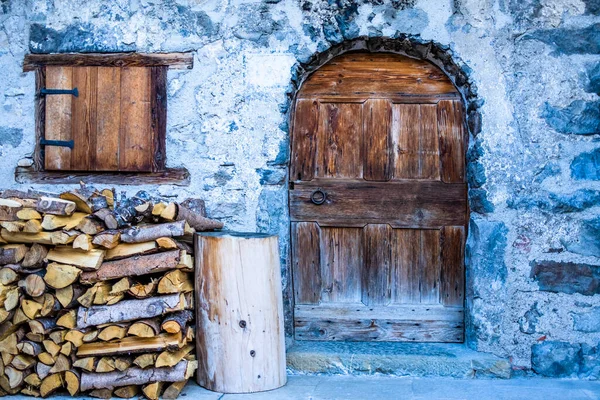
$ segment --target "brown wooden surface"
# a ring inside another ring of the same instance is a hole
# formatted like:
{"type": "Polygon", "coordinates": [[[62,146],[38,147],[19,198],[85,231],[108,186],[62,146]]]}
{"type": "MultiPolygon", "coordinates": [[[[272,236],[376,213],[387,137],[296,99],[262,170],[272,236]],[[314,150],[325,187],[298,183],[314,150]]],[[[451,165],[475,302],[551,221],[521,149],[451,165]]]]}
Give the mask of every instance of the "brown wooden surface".
{"type": "Polygon", "coordinates": [[[151,106],[151,121],[153,144],[152,171],[161,171],[165,169],[166,165],[166,133],[167,111],[167,67],[151,67],[151,92],[150,96],[151,106]]]}
{"type": "Polygon", "coordinates": [[[138,185],[153,184],[169,184],[179,186],[190,186],[190,175],[188,170],[184,168],[170,168],[160,172],[140,173],[135,172],[125,173],[103,173],[64,171],[36,171],[31,168],[17,167],[15,171],[15,181],[19,183],[42,184],[78,184],[83,180],[88,184],[138,185]]]}
{"type": "Polygon", "coordinates": [[[463,340],[464,256],[464,233],[468,218],[467,188],[464,178],[466,141],[460,97],[448,78],[434,66],[426,62],[395,55],[354,53],[337,57],[309,77],[297,95],[292,122],[292,131],[289,202],[292,225],[292,270],[294,285],[296,338],[316,340],[379,340],[459,342],[463,340]],[[327,194],[324,204],[314,204],[310,197],[319,189],[327,194]]]}
{"type": "Polygon", "coordinates": [[[96,101],[98,90],[98,72],[97,67],[78,67],[73,69],[73,87],[78,88],[79,96],[72,102],[72,116],[71,127],[72,137],[74,141],[74,147],[71,152],[71,170],[90,170],[93,166],[91,162],[91,149],[95,148],[96,144],[96,130],[97,126],[96,115],[96,101]]]}
{"type": "MultiPolygon", "coordinates": [[[[71,129],[72,109],[71,104],[73,95],[52,95],[50,96],[45,96],[45,125],[44,134],[46,140],[61,140],[59,141],[71,140],[72,136],[71,129]]],[[[67,170],[71,169],[71,149],[66,147],[50,146],[45,146],[45,169],[50,170],[67,170]]],[[[45,87],[55,89],[67,89],[69,90],[73,88],[73,68],[69,67],[46,67],[46,80],[45,87]]]]}
{"type": "Polygon", "coordinates": [[[119,171],[151,171],[152,167],[153,143],[152,130],[150,124],[151,109],[150,98],[150,70],[142,67],[130,67],[121,69],[121,127],[119,161],[119,171]]]}
{"type": "Polygon", "coordinates": [[[370,182],[358,180],[343,180],[339,181],[328,179],[305,182],[294,182],[294,190],[290,191],[290,220],[295,221],[316,221],[322,226],[347,226],[361,227],[367,224],[387,223],[396,228],[436,228],[447,225],[465,225],[467,217],[466,184],[447,184],[437,181],[412,181],[370,182]],[[324,204],[316,205],[311,200],[311,195],[317,188],[327,193],[327,199],[324,204]]]}
{"type": "Polygon", "coordinates": [[[334,303],[327,305],[296,305],[294,314],[296,338],[302,340],[374,341],[446,342],[462,342],[464,338],[464,313],[462,307],[427,306],[421,305],[366,306],[362,303],[344,304],[343,308],[334,303]]]}
{"type": "Polygon", "coordinates": [[[139,53],[90,53],[84,54],[80,53],[72,54],[26,54],[24,58],[23,67],[23,72],[32,71],[37,68],[45,66],[90,66],[113,67],[138,66],[144,67],[167,66],[171,68],[184,68],[191,69],[193,66],[193,53],[155,53],[151,54],[139,53]]]}
{"type": "Polygon", "coordinates": [[[302,86],[301,96],[319,95],[362,96],[367,95],[376,97],[381,96],[385,97],[399,93],[406,94],[429,94],[433,95],[449,93],[457,93],[456,89],[446,75],[431,63],[398,55],[381,53],[349,53],[337,57],[313,73],[302,86]]]}
{"type": "Polygon", "coordinates": [[[121,68],[98,67],[98,87],[96,115],[97,123],[95,145],[95,151],[92,147],[91,159],[96,171],[114,171],[118,170],[119,162],[119,135],[121,116],[120,117],[121,95],[121,68]]]}

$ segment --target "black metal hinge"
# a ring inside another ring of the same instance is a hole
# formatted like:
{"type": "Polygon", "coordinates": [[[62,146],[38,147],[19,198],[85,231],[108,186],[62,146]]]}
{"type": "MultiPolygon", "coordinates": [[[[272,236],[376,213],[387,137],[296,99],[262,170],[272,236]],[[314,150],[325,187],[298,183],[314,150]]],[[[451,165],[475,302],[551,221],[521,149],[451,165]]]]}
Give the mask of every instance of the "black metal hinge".
{"type": "Polygon", "coordinates": [[[74,88],[70,90],[66,89],[52,89],[42,88],[40,93],[43,95],[51,95],[70,94],[74,96],[74,97],[78,97],[78,89],[74,88]]]}
{"type": "Polygon", "coordinates": [[[41,139],[40,141],[40,145],[45,146],[50,146],[67,147],[71,149],[75,148],[74,147],[74,141],[72,140],[67,141],[51,140],[41,139]]]}

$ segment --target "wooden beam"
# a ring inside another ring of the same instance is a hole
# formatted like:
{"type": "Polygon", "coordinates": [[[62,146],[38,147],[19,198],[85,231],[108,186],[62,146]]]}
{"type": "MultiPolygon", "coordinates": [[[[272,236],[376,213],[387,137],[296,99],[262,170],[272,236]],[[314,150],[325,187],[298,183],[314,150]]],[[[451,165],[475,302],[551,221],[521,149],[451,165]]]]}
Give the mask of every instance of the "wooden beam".
{"type": "Polygon", "coordinates": [[[85,343],[80,346],[77,351],[77,357],[96,356],[101,355],[128,354],[163,351],[167,349],[175,351],[186,345],[181,333],[177,334],[161,334],[151,338],[128,337],[112,342],[101,342],[85,343]]]}
{"type": "Polygon", "coordinates": [[[139,172],[123,173],[111,172],[113,173],[91,172],[55,171],[36,171],[32,168],[20,167],[15,168],[15,178],[16,182],[24,184],[79,184],[83,179],[88,185],[101,184],[138,185],[147,184],[151,185],[156,184],[169,184],[177,186],[190,186],[190,175],[188,170],[184,168],[170,168],[160,172],[137,173],[139,172]]]}
{"type": "Polygon", "coordinates": [[[115,67],[154,67],[165,66],[176,69],[193,69],[193,55],[190,51],[185,53],[85,53],[41,54],[26,54],[23,63],[23,71],[28,72],[44,66],[92,66],[115,67]]]}

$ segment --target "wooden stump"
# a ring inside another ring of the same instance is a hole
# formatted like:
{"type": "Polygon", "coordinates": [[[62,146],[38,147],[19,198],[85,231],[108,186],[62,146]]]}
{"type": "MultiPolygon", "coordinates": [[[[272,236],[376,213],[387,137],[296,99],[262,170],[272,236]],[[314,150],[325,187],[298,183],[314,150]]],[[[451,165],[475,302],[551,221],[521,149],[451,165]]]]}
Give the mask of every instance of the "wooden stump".
{"type": "Polygon", "coordinates": [[[286,385],[286,362],[285,355],[281,277],[277,237],[264,234],[220,232],[209,232],[196,234],[196,270],[197,355],[199,366],[197,372],[197,383],[210,390],[227,393],[246,393],[270,390],[286,385]]]}

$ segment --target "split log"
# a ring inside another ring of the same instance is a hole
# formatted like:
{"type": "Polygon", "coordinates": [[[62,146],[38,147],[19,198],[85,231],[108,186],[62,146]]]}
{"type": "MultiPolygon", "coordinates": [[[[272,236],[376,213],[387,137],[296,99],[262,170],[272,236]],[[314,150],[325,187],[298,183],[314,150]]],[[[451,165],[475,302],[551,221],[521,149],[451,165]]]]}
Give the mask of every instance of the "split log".
{"type": "Polygon", "coordinates": [[[85,234],[78,235],[74,241],[73,242],[73,248],[75,249],[79,249],[84,251],[88,251],[92,249],[93,249],[92,236],[89,235],[84,233],[85,234]]]}
{"type": "Polygon", "coordinates": [[[64,376],[64,380],[67,390],[71,396],[75,396],[79,394],[80,390],[80,373],[75,370],[70,370],[65,372],[64,376]]]}
{"type": "Polygon", "coordinates": [[[89,371],[90,372],[94,371],[96,362],[95,363],[96,358],[94,357],[84,357],[86,358],[81,358],[74,361],[73,363],[73,367],[79,368],[85,371],[89,371]]]}
{"type": "Polygon", "coordinates": [[[164,382],[152,382],[152,383],[145,385],[142,390],[145,396],[150,400],[158,400],[163,388],[164,382]]]}
{"type": "Polygon", "coordinates": [[[57,344],[61,344],[64,343],[66,334],[67,334],[67,331],[60,329],[62,330],[57,330],[49,333],[48,337],[52,340],[57,344]]]}
{"type": "Polygon", "coordinates": [[[106,262],[102,264],[97,271],[84,272],[81,277],[81,282],[85,284],[94,283],[100,281],[129,277],[145,275],[154,273],[163,272],[177,268],[182,257],[185,253],[178,250],[174,250],[166,252],[124,259],[106,262]]]}
{"type": "Polygon", "coordinates": [[[165,274],[159,281],[157,291],[160,294],[168,294],[175,293],[190,292],[194,290],[193,278],[187,273],[180,270],[173,270],[165,274]]]}
{"type": "Polygon", "coordinates": [[[33,366],[36,362],[35,358],[31,356],[23,354],[17,354],[13,359],[11,363],[11,365],[15,368],[20,371],[23,371],[33,366]]]}
{"type": "Polygon", "coordinates": [[[7,244],[9,245],[0,246],[0,265],[13,264],[19,263],[25,256],[28,251],[28,247],[23,244],[7,244]]]}
{"type": "Polygon", "coordinates": [[[19,352],[28,355],[32,356],[36,356],[42,352],[42,348],[40,344],[32,341],[24,341],[17,344],[17,348],[19,352]]]}
{"type": "Polygon", "coordinates": [[[74,231],[65,231],[45,232],[41,232],[33,234],[21,232],[19,233],[13,233],[9,232],[5,229],[1,229],[1,235],[4,240],[9,243],[36,243],[50,245],[68,244],[73,242],[78,234],[74,231]]]}
{"type": "Polygon", "coordinates": [[[28,318],[32,320],[39,316],[40,316],[40,312],[43,305],[33,300],[25,299],[21,301],[21,309],[23,312],[27,317],[28,318]]]}
{"type": "Polygon", "coordinates": [[[81,346],[84,342],[85,333],[75,329],[72,329],[67,332],[65,336],[65,340],[73,344],[73,346],[77,348],[81,346]]]}
{"type": "Polygon", "coordinates": [[[93,306],[88,308],[80,307],[78,311],[77,322],[78,329],[110,323],[116,323],[156,317],[170,312],[182,310],[191,307],[183,295],[177,294],[173,294],[140,300],[125,300],[110,306],[93,306]]]}
{"type": "Polygon", "coordinates": [[[127,326],[114,325],[110,325],[110,326],[103,328],[98,335],[98,339],[104,341],[108,341],[116,339],[122,339],[126,336],[128,328],[127,326]]]}
{"type": "Polygon", "coordinates": [[[93,239],[92,243],[99,246],[103,247],[107,249],[112,249],[116,247],[119,243],[121,234],[119,231],[105,231],[96,235],[93,239]]]}
{"type": "Polygon", "coordinates": [[[24,377],[24,376],[23,372],[11,366],[6,366],[5,369],[4,374],[8,377],[9,381],[9,386],[12,390],[22,385],[24,377]]]}
{"type": "Polygon", "coordinates": [[[140,283],[134,283],[131,287],[128,292],[129,294],[137,299],[145,299],[151,296],[155,293],[157,285],[157,280],[151,279],[148,283],[144,284],[140,283]]]}
{"type": "Polygon", "coordinates": [[[176,351],[164,351],[157,357],[155,365],[157,368],[164,367],[171,367],[175,365],[182,360],[190,353],[194,350],[194,345],[189,344],[176,351]]]}
{"type": "Polygon", "coordinates": [[[23,208],[17,212],[17,217],[21,220],[27,221],[32,220],[40,220],[42,219],[42,215],[36,210],[32,208],[23,208]]]}
{"type": "Polygon", "coordinates": [[[182,380],[184,381],[175,382],[169,385],[165,390],[162,395],[162,398],[168,400],[173,400],[177,399],[179,395],[185,386],[187,384],[188,380],[182,380]]]}
{"type": "Polygon", "coordinates": [[[103,189],[101,192],[102,195],[106,198],[107,204],[109,208],[113,208],[114,206],[114,200],[115,196],[114,189],[103,189]]]}
{"type": "Polygon", "coordinates": [[[160,218],[161,218],[168,221],[173,221],[176,219],[177,213],[177,204],[173,202],[171,202],[162,210],[160,214],[160,218]]]}
{"type": "Polygon", "coordinates": [[[81,391],[99,388],[112,388],[133,385],[142,385],[152,381],[169,382],[178,382],[189,378],[193,373],[196,367],[196,363],[191,361],[182,361],[172,368],[155,368],[151,369],[131,368],[122,372],[113,372],[105,374],[89,373],[83,373],[81,377],[81,391]]]}
{"type": "Polygon", "coordinates": [[[97,270],[102,263],[106,250],[94,249],[87,251],[82,251],[69,247],[64,247],[60,246],[50,250],[46,258],[48,260],[54,261],[65,264],[73,265],[85,270],[97,270]]]}
{"type": "Polygon", "coordinates": [[[48,253],[48,251],[46,247],[38,243],[34,243],[29,249],[25,255],[21,264],[25,268],[34,268],[40,266],[44,261],[48,253]]]}
{"type": "Polygon", "coordinates": [[[95,235],[103,231],[104,227],[102,223],[92,218],[89,217],[82,219],[75,229],[76,229],[88,235],[95,235]]]}
{"type": "Polygon", "coordinates": [[[98,363],[95,369],[95,372],[103,373],[110,372],[114,371],[116,369],[114,359],[111,357],[102,357],[98,362],[98,363]]]}
{"type": "Polygon", "coordinates": [[[143,369],[150,367],[154,367],[154,365],[159,354],[155,353],[147,353],[141,355],[137,357],[133,360],[133,364],[143,369]]]}
{"type": "Polygon", "coordinates": [[[191,210],[180,204],[177,207],[177,213],[176,220],[181,221],[186,221],[189,225],[189,226],[197,231],[206,231],[220,229],[224,228],[222,222],[210,219],[198,214],[191,210]]]}
{"type": "Polygon", "coordinates": [[[55,296],[50,293],[46,293],[42,295],[42,307],[40,311],[40,315],[44,317],[53,314],[61,309],[60,303],[56,300],[55,296]]]}
{"type": "Polygon", "coordinates": [[[111,389],[96,389],[89,392],[89,396],[102,399],[106,399],[107,400],[112,398],[113,397],[111,389]]]}
{"type": "Polygon", "coordinates": [[[71,265],[55,263],[50,263],[46,269],[46,273],[44,277],[44,281],[51,287],[55,289],[61,289],[66,287],[72,284],[77,280],[81,273],[81,270],[71,265]]]}
{"type": "Polygon", "coordinates": [[[177,241],[169,237],[163,237],[156,239],[156,241],[157,245],[162,249],[168,250],[177,249],[179,248],[177,241]]]}
{"type": "Polygon", "coordinates": [[[71,329],[76,327],[76,322],[77,314],[76,316],[77,311],[75,310],[70,310],[57,319],[56,323],[57,325],[62,327],[71,329]]]}
{"type": "Polygon", "coordinates": [[[24,382],[31,386],[38,388],[41,384],[41,380],[38,374],[36,373],[31,373],[24,378],[24,382]]]}
{"type": "MultiPolygon", "coordinates": [[[[148,319],[137,321],[130,326],[127,332],[127,335],[141,337],[153,337],[159,334],[161,328],[159,322],[156,318],[148,319]]],[[[178,333],[176,332],[168,332],[171,333],[178,333]]],[[[191,315],[191,311],[187,310],[189,311],[191,315]]]]}
{"type": "Polygon", "coordinates": [[[114,295],[121,294],[126,292],[130,289],[131,285],[131,281],[129,277],[124,277],[111,286],[109,294],[114,295]]]}
{"type": "Polygon", "coordinates": [[[138,255],[144,254],[156,251],[157,245],[155,241],[148,241],[150,242],[132,243],[122,243],[112,249],[108,250],[105,257],[105,261],[114,260],[128,257],[138,255]]]}
{"type": "Polygon", "coordinates": [[[65,230],[69,230],[73,229],[78,226],[81,222],[88,214],[80,212],[76,212],[71,215],[67,216],[62,216],[52,215],[48,214],[44,216],[41,225],[44,230],[50,231],[64,228],[65,230]]]}
{"type": "Polygon", "coordinates": [[[121,236],[121,240],[126,243],[136,243],[152,241],[162,237],[174,237],[183,236],[186,234],[193,233],[185,221],[178,221],[176,222],[171,222],[162,224],[138,226],[132,227],[123,231],[121,236]]]}
{"type": "Polygon", "coordinates": [[[16,273],[14,269],[6,267],[0,269],[0,284],[6,286],[7,286],[18,281],[19,279],[19,274],[16,273]]]}
{"type": "Polygon", "coordinates": [[[10,232],[20,232],[24,230],[25,223],[20,221],[3,221],[5,222],[0,222],[0,226],[10,232]]]}
{"type": "Polygon", "coordinates": [[[183,332],[188,322],[192,321],[193,317],[192,311],[188,310],[183,310],[167,315],[163,321],[161,325],[161,329],[168,333],[172,333],[183,332]]]}
{"type": "Polygon", "coordinates": [[[99,331],[95,330],[94,330],[87,332],[83,337],[83,343],[88,343],[96,341],[99,333],[99,331]]]}
{"type": "Polygon", "coordinates": [[[63,387],[63,381],[61,373],[56,373],[46,376],[42,381],[40,387],[40,394],[42,397],[46,397],[53,393],[57,390],[63,387]]]}
{"type": "Polygon", "coordinates": [[[105,355],[128,354],[155,352],[168,349],[177,350],[185,344],[181,334],[162,334],[152,338],[126,337],[117,341],[107,343],[103,342],[85,343],[78,348],[77,353],[78,357],[105,355]]]}
{"type": "Polygon", "coordinates": [[[60,196],[61,199],[73,201],[76,205],[77,210],[85,213],[90,214],[98,210],[99,209],[108,207],[107,199],[103,196],[99,194],[95,193],[85,193],[85,191],[74,190],[69,192],[62,193],[60,196]]]}
{"type": "Polygon", "coordinates": [[[49,375],[49,371],[51,368],[51,366],[49,366],[43,363],[39,362],[36,366],[36,372],[41,380],[42,379],[43,379],[49,375]]]}
{"type": "Polygon", "coordinates": [[[61,347],[61,346],[57,344],[53,341],[47,339],[42,342],[45,350],[54,358],[55,357],[59,354],[61,347]]]}
{"type": "Polygon", "coordinates": [[[60,289],[56,289],[55,294],[56,298],[62,306],[64,308],[74,308],[78,297],[82,295],[84,291],[83,287],[75,284],[72,284],[60,289]]]}
{"type": "Polygon", "coordinates": [[[55,198],[45,197],[41,197],[37,204],[36,210],[41,213],[48,214],[57,215],[61,215],[65,216],[73,214],[76,208],[76,204],[71,201],[55,198]]]}
{"type": "Polygon", "coordinates": [[[21,203],[17,201],[8,199],[0,199],[0,221],[14,221],[18,220],[17,214],[23,207],[21,203]]]}
{"type": "Polygon", "coordinates": [[[196,321],[200,330],[196,336],[197,350],[201,355],[197,375],[198,384],[212,391],[231,393],[243,393],[270,390],[286,384],[286,364],[283,319],[283,308],[280,263],[277,237],[264,234],[254,234],[217,232],[196,234],[196,280],[199,284],[196,288],[196,321]]]}
{"type": "Polygon", "coordinates": [[[4,302],[4,309],[8,311],[14,310],[20,303],[20,300],[21,296],[19,288],[13,288],[6,293],[6,296],[4,302]]]}
{"type": "Polygon", "coordinates": [[[92,215],[98,219],[102,221],[107,228],[113,230],[118,228],[118,223],[112,211],[107,208],[103,208],[103,209],[98,210],[92,215]]]}
{"type": "Polygon", "coordinates": [[[56,320],[53,318],[38,318],[40,319],[33,320],[28,322],[29,329],[35,334],[40,334],[42,335],[49,334],[52,330],[56,328],[56,320]]]}
{"type": "Polygon", "coordinates": [[[146,215],[148,210],[145,208],[137,208],[148,203],[150,199],[150,195],[144,191],[140,191],[135,195],[120,202],[114,209],[112,213],[117,223],[117,227],[121,228],[131,224],[136,224],[141,222],[146,215]]]}
{"type": "Polygon", "coordinates": [[[132,361],[130,357],[116,357],[115,360],[115,366],[117,370],[122,371],[123,371],[131,367],[132,361]]]}
{"type": "Polygon", "coordinates": [[[24,289],[27,294],[32,297],[38,297],[44,294],[46,290],[46,285],[42,277],[35,274],[31,274],[26,277],[23,284],[24,289]]]}
{"type": "Polygon", "coordinates": [[[122,398],[129,399],[137,396],[139,392],[139,386],[135,385],[129,385],[122,387],[118,388],[114,391],[114,395],[120,398],[122,398]]]}
{"type": "Polygon", "coordinates": [[[26,233],[38,233],[42,231],[41,221],[37,220],[30,220],[25,223],[25,224],[23,228],[23,232],[26,233]]]}
{"type": "Polygon", "coordinates": [[[63,354],[58,354],[54,364],[50,371],[51,375],[53,373],[57,373],[64,372],[70,369],[71,367],[71,363],[68,357],[63,354]]]}
{"type": "Polygon", "coordinates": [[[68,357],[69,356],[71,355],[75,346],[70,342],[66,342],[62,344],[61,348],[60,353],[68,357]]]}

